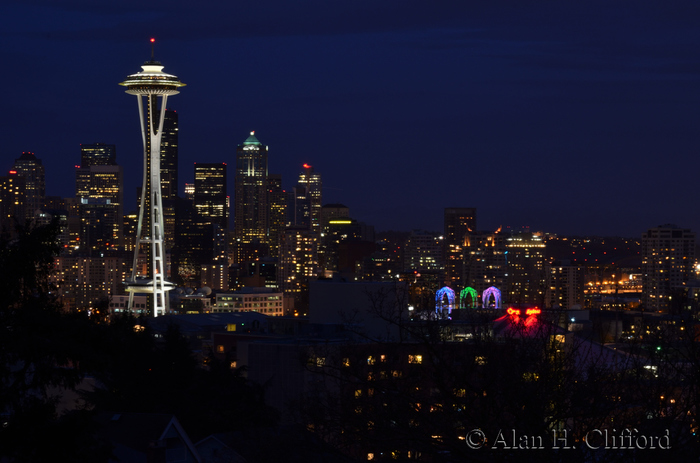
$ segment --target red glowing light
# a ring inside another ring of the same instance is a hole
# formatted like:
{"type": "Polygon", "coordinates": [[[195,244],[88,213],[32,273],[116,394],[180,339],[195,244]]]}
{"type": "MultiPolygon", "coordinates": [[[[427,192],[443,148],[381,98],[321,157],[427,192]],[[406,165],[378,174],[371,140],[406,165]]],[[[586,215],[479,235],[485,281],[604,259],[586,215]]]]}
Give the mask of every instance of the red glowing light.
{"type": "Polygon", "coordinates": [[[155,41],[155,38],[151,38],[150,41],[152,43],[156,42],[155,41]]]}
{"type": "Polygon", "coordinates": [[[541,314],[541,309],[537,308],[533,308],[531,309],[527,309],[526,311],[526,315],[534,315],[541,314]]]}
{"type": "Polygon", "coordinates": [[[517,315],[519,316],[521,312],[520,311],[519,309],[508,308],[507,311],[508,314],[511,315],[517,315]]]}
{"type": "Polygon", "coordinates": [[[11,170],[10,169],[9,174],[17,174],[17,171],[13,170],[11,170]]]}
{"type": "Polygon", "coordinates": [[[312,167],[312,166],[306,163],[305,164],[304,162],[303,167],[307,169],[312,167]]]}

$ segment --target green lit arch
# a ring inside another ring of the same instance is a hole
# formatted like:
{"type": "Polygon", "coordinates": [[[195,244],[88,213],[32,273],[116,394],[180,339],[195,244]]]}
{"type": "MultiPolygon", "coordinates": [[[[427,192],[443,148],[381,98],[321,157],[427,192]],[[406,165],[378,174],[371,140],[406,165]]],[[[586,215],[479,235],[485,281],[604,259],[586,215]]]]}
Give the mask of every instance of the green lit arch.
{"type": "Polygon", "coordinates": [[[478,295],[475,289],[471,287],[468,287],[463,289],[460,293],[460,308],[476,308],[478,304],[477,299],[478,295]],[[467,298],[471,295],[471,301],[467,306],[467,298]]]}

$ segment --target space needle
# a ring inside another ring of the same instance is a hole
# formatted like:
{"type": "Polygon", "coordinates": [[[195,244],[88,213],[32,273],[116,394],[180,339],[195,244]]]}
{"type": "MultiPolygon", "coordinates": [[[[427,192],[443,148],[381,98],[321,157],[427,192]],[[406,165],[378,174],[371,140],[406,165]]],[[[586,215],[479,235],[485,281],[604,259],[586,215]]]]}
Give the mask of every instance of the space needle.
{"type": "Polygon", "coordinates": [[[166,292],[174,288],[174,284],[165,279],[166,275],[164,245],[164,224],[161,187],[160,160],[161,138],[168,96],[179,94],[179,88],[185,85],[176,76],[164,73],[162,64],[153,58],[153,44],[155,40],[151,38],[152,48],[151,59],[142,65],[142,71],[128,76],[125,81],[118,84],[127,87],[126,93],[137,96],[143,146],[143,178],[133,263],[131,277],[124,282],[129,293],[128,311],[133,311],[134,293],[152,293],[152,316],[165,315],[167,307],[166,292]],[[143,245],[146,255],[150,255],[150,267],[145,275],[138,273],[138,258],[143,245]],[[146,97],[147,112],[144,116],[143,95],[146,97]],[[158,97],[162,98],[160,108],[158,104],[158,97]],[[144,221],[145,210],[148,215],[144,221]]]}

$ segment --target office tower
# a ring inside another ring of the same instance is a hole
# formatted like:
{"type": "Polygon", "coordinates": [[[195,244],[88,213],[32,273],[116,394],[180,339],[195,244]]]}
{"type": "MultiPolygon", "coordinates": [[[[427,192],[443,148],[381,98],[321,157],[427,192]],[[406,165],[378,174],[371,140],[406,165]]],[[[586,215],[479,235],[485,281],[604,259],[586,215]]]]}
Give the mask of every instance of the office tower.
{"type": "Polygon", "coordinates": [[[464,274],[464,256],[463,252],[465,240],[468,233],[476,230],[476,208],[445,208],[444,213],[444,245],[445,267],[446,283],[450,286],[458,293],[463,288],[464,274]]]}
{"type": "Polygon", "coordinates": [[[319,259],[320,267],[327,271],[337,271],[348,276],[355,273],[355,263],[375,251],[375,245],[373,241],[365,241],[362,224],[348,217],[338,217],[329,221],[320,240],[319,259]]]}
{"type": "Polygon", "coordinates": [[[321,174],[315,173],[313,167],[308,164],[303,164],[303,170],[299,175],[298,184],[306,188],[306,194],[309,204],[309,223],[312,231],[318,234],[321,230],[322,187],[321,174]]]}
{"type": "Polygon", "coordinates": [[[504,292],[508,275],[508,267],[506,241],[507,236],[500,229],[493,232],[469,232],[465,238],[463,249],[464,259],[464,287],[471,287],[480,295],[488,288],[493,286],[504,292]]]}
{"type": "Polygon", "coordinates": [[[268,158],[268,148],[258,141],[253,132],[237,149],[235,181],[235,204],[234,225],[235,238],[244,243],[251,242],[256,239],[262,242],[267,242],[267,224],[268,206],[267,202],[268,158]]]}
{"type": "Polygon", "coordinates": [[[32,152],[23,152],[21,156],[16,160],[13,169],[17,174],[25,179],[25,213],[24,218],[28,220],[33,219],[38,210],[42,209],[44,205],[45,191],[45,169],[41,162],[32,152]]]}
{"type": "Polygon", "coordinates": [[[186,183],[184,189],[184,197],[185,199],[190,201],[194,201],[194,197],[195,187],[194,183],[186,183]]]}
{"type": "Polygon", "coordinates": [[[174,238],[176,222],[175,217],[175,204],[178,193],[178,114],[175,110],[166,109],[163,126],[161,142],[161,186],[163,205],[164,235],[164,244],[166,251],[171,250],[174,244],[174,238]]]}
{"type": "Polygon", "coordinates": [[[224,163],[194,163],[194,169],[195,171],[194,206],[199,216],[203,222],[216,223],[221,230],[228,230],[227,184],[227,165],[224,163]]]}
{"type": "Polygon", "coordinates": [[[102,251],[112,247],[122,249],[124,244],[123,221],[123,168],[116,164],[116,150],[114,145],[97,144],[81,145],[81,165],[76,168],[76,192],[75,196],[78,201],[78,216],[80,218],[79,243],[81,251],[102,251]]]}
{"type": "Polygon", "coordinates": [[[438,234],[420,230],[413,230],[406,241],[404,251],[404,272],[409,272],[430,273],[440,275],[444,275],[443,246],[443,241],[444,237],[438,234]]]}
{"type": "Polygon", "coordinates": [[[308,308],[309,281],[316,277],[318,265],[317,260],[317,236],[306,227],[287,227],[281,235],[278,274],[279,289],[287,296],[293,296],[295,301],[295,309],[305,314],[308,308]]]}
{"type": "Polygon", "coordinates": [[[643,293],[642,302],[645,309],[649,311],[667,313],[676,305],[672,298],[682,299],[683,289],[691,278],[696,254],[695,249],[696,234],[689,229],[683,229],[671,224],[666,224],[649,230],[642,234],[642,245],[643,293]]]}
{"type": "Polygon", "coordinates": [[[504,301],[516,304],[534,304],[542,307],[545,303],[546,275],[544,269],[545,253],[545,245],[539,236],[527,231],[514,232],[506,238],[507,286],[504,301]]]}
{"type": "Polygon", "coordinates": [[[546,300],[548,308],[558,306],[563,309],[572,309],[578,306],[582,308],[584,304],[584,294],[585,274],[583,266],[573,265],[567,260],[563,260],[554,262],[546,265],[548,277],[548,287],[546,300]]]}
{"type": "Polygon", "coordinates": [[[269,252],[271,257],[278,257],[279,253],[279,249],[280,235],[286,225],[286,211],[287,207],[286,198],[286,193],[282,186],[282,180],[280,175],[274,174],[268,176],[268,207],[269,252]]]}
{"type": "Polygon", "coordinates": [[[268,246],[268,218],[269,214],[268,197],[268,147],[264,146],[255,136],[254,132],[251,132],[249,137],[237,148],[236,157],[234,212],[234,229],[232,246],[234,263],[240,263],[245,262],[254,258],[261,246],[268,246]]]}
{"type": "Polygon", "coordinates": [[[88,168],[92,166],[112,166],[117,165],[116,158],[116,146],[113,144],[96,143],[92,144],[81,144],[81,168],[88,168]]]}
{"type": "Polygon", "coordinates": [[[321,225],[321,232],[325,233],[330,220],[337,218],[349,217],[349,208],[342,204],[327,204],[322,206],[321,211],[320,217],[321,225]]]}
{"type": "Polygon", "coordinates": [[[14,236],[17,225],[21,225],[22,220],[25,216],[25,201],[26,181],[24,177],[19,175],[16,170],[10,170],[7,176],[0,177],[0,230],[14,236]]]}
{"type": "Polygon", "coordinates": [[[65,309],[93,310],[103,301],[107,301],[110,296],[117,294],[120,286],[128,272],[128,264],[122,256],[112,255],[98,255],[89,257],[78,254],[60,256],[56,258],[54,271],[49,279],[56,285],[60,301],[65,309]]]}
{"type": "Polygon", "coordinates": [[[152,304],[152,316],[165,315],[167,301],[166,292],[173,288],[173,284],[165,280],[166,268],[164,245],[164,226],[161,187],[160,164],[160,149],[168,96],[178,94],[178,88],[184,86],[176,76],[164,73],[162,64],[154,60],[152,55],[151,60],[142,64],[142,71],[128,76],[120,85],[127,87],[126,93],[137,96],[144,152],[143,156],[144,170],[136,241],[131,278],[125,282],[130,293],[130,310],[132,306],[134,292],[142,292],[153,293],[152,304]],[[137,277],[137,265],[141,244],[149,245],[150,263],[148,274],[137,277]],[[147,106],[144,114],[143,99],[145,95],[147,106]],[[158,105],[159,96],[163,100],[159,109],[158,105]]]}
{"type": "Polygon", "coordinates": [[[161,192],[163,201],[170,200],[174,200],[178,195],[178,136],[179,132],[178,121],[178,113],[170,109],[166,109],[163,124],[161,143],[160,161],[161,171],[161,192]]]}
{"type": "Polygon", "coordinates": [[[295,185],[287,195],[287,226],[305,227],[311,230],[311,198],[306,186],[300,185],[295,185]]]}

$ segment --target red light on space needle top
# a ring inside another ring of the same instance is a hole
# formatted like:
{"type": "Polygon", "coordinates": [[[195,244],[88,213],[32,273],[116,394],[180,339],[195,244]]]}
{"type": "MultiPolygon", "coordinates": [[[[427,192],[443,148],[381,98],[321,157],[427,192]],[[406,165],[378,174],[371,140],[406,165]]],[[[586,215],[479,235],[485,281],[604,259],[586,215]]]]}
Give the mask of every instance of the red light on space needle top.
{"type": "Polygon", "coordinates": [[[155,41],[155,38],[151,38],[150,41],[152,43],[156,42],[155,41]]]}

